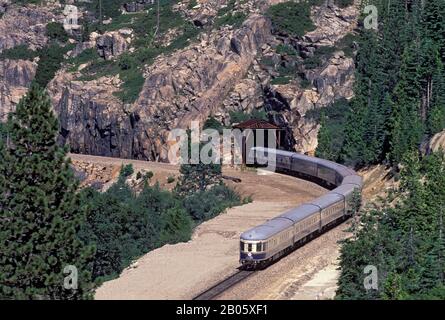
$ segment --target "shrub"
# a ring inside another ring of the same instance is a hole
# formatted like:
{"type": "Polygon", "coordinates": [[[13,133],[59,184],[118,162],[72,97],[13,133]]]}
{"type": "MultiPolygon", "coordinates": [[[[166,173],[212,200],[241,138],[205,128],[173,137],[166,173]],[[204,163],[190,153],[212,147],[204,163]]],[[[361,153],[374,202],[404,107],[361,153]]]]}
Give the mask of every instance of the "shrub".
{"type": "Polygon", "coordinates": [[[184,198],[184,205],[187,211],[194,220],[203,221],[210,219],[219,214],[228,208],[241,204],[241,197],[225,185],[221,184],[213,187],[207,191],[201,191],[184,198]]]}
{"type": "Polygon", "coordinates": [[[145,177],[150,180],[154,175],[152,171],[150,171],[146,173],[145,177]]]}
{"type": "Polygon", "coordinates": [[[68,60],[68,63],[72,64],[74,66],[69,70],[76,71],[78,67],[82,64],[87,63],[91,61],[93,61],[99,57],[96,50],[93,48],[89,48],[84,50],[81,53],[75,57],[68,60]]]}
{"type": "Polygon", "coordinates": [[[172,176],[169,176],[167,179],[167,183],[170,184],[174,182],[175,180],[176,179],[172,176]]]}
{"type": "Polygon", "coordinates": [[[314,30],[315,26],[312,21],[310,16],[311,12],[311,4],[307,1],[302,0],[300,3],[290,1],[274,5],[269,8],[266,14],[271,19],[275,33],[283,34],[295,37],[302,37],[306,32],[314,30]]]}
{"type": "Polygon", "coordinates": [[[120,79],[124,82],[121,86],[121,91],[113,93],[116,97],[120,98],[122,102],[127,103],[133,103],[138,97],[142,89],[145,80],[143,77],[142,73],[138,68],[137,70],[129,69],[119,73],[120,75],[120,79]]]}
{"type": "Polygon", "coordinates": [[[334,3],[341,8],[345,8],[351,6],[354,2],[354,0],[334,0],[334,3]]]}
{"type": "Polygon", "coordinates": [[[93,277],[98,283],[116,276],[135,259],[144,254],[167,243],[176,243],[180,241],[186,241],[191,237],[192,225],[191,220],[181,201],[175,198],[172,193],[160,189],[158,184],[154,187],[145,186],[139,195],[135,194],[121,178],[106,193],[100,193],[89,188],[82,190],[82,202],[89,206],[89,214],[78,236],[85,242],[96,246],[96,251],[93,266],[93,277]]]}
{"type": "Polygon", "coordinates": [[[31,50],[25,45],[18,45],[18,46],[8,49],[4,50],[0,55],[0,59],[21,60],[32,60],[38,56],[40,54],[36,51],[31,50]]]}
{"type": "Polygon", "coordinates": [[[64,28],[62,24],[58,22],[51,22],[47,24],[46,29],[46,34],[50,40],[55,40],[65,43],[68,39],[68,35],[64,28]]]}
{"type": "Polygon", "coordinates": [[[276,52],[281,55],[286,55],[293,56],[297,55],[297,50],[296,52],[295,48],[290,45],[284,44],[279,44],[276,48],[276,52]]]}
{"type": "Polygon", "coordinates": [[[188,5],[187,8],[189,9],[193,9],[196,5],[197,7],[198,3],[197,0],[191,0],[188,5]]]}
{"type": "Polygon", "coordinates": [[[42,49],[39,53],[40,60],[39,62],[34,81],[40,85],[41,87],[45,87],[54,76],[64,59],[64,54],[73,48],[73,46],[69,45],[62,47],[57,44],[51,44],[51,45],[42,49]]]}
{"type": "Polygon", "coordinates": [[[133,165],[131,164],[127,164],[129,165],[122,165],[120,173],[119,177],[126,178],[130,176],[134,173],[133,165]]]}
{"type": "Polygon", "coordinates": [[[357,36],[355,34],[349,33],[341,39],[339,41],[337,45],[338,49],[343,50],[346,56],[350,57],[354,57],[355,41],[357,40],[357,36]]]}
{"type": "Polygon", "coordinates": [[[215,118],[213,117],[211,117],[207,119],[203,126],[203,130],[208,129],[214,129],[221,133],[222,133],[224,128],[222,124],[215,118]]]}
{"type": "Polygon", "coordinates": [[[308,58],[304,60],[304,67],[307,69],[315,69],[322,66],[323,62],[320,58],[319,56],[313,55],[315,56],[308,57],[308,58]]]}
{"type": "Polygon", "coordinates": [[[293,78],[289,76],[280,76],[273,79],[272,79],[270,83],[273,85],[284,85],[289,83],[293,78]]]}
{"type": "Polygon", "coordinates": [[[336,48],[331,46],[319,46],[315,51],[313,55],[304,60],[304,65],[306,69],[314,69],[322,66],[324,62],[325,61],[335,52],[336,48]]]}
{"type": "Polygon", "coordinates": [[[346,116],[350,107],[349,102],[344,99],[340,99],[332,105],[326,108],[320,109],[312,109],[306,113],[306,118],[318,123],[322,122],[322,128],[319,133],[319,145],[317,146],[316,155],[319,156],[323,155],[330,160],[337,161],[339,158],[344,139],[344,129],[346,121],[346,116]],[[323,137],[328,137],[328,139],[323,139],[323,137]]]}

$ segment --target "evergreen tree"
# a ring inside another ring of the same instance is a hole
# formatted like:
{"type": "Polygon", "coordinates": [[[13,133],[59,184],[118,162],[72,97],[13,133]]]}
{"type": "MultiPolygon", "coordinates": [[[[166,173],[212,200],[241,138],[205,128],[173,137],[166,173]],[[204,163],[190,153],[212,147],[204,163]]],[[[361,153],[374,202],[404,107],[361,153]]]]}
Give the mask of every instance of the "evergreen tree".
{"type": "Polygon", "coordinates": [[[8,144],[1,147],[0,184],[0,207],[1,211],[0,226],[0,297],[20,299],[78,299],[90,297],[91,289],[89,265],[92,254],[92,248],[84,245],[77,237],[76,233],[84,217],[84,211],[81,207],[77,190],[78,185],[70,168],[70,162],[66,157],[67,149],[57,146],[58,123],[52,112],[49,97],[37,87],[33,86],[28,93],[18,104],[15,112],[10,115],[8,121],[8,144]],[[75,266],[78,271],[78,290],[64,289],[64,268],[70,265],[75,266]]]}
{"type": "Polygon", "coordinates": [[[423,159],[419,159],[416,153],[411,153],[404,157],[399,188],[392,193],[380,204],[372,207],[363,209],[360,213],[360,225],[352,230],[353,236],[342,243],[341,253],[339,287],[337,293],[337,299],[437,299],[443,297],[444,287],[444,252],[443,224],[445,201],[445,159],[443,153],[435,153],[423,159]],[[366,290],[363,285],[364,274],[363,270],[366,265],[373,265],[377,267],[378,273],[378,290],[366,290]]]}
{"type": "Polygon", "coordinates": [[[400,163],[406,153],[417,149],[422,137],[423,130],[423,126],[420,115],[420,85],[418,68],[417,47],[413,43],[404,53],[401,71],[401,79],[396,88],[394,94],[394,104],[390,120],[391,124],[391,131],[390,135],[391,143],[390,160],[395,164],[400,163]]]}
{"type": "Polygon", "coordinates": [[[423,36],[429,38],[433,40],[437,43],[443,62],[445,62],[445,2],[442,0],[425,0],[424,3],[423,10],[422,14],[423,36]]]}
{"type": "Polygon", "coordinates": [[[443,66],[445,37],[444,26],[445,14],[443,1],[439,0],[424,1],[420,0],[380,0],[369,2],[365,1],[362,5],[370,4],[377,5],[379,12],[379,31],[361,29],[358,42],[359,48],[356,59],[356,73],[355,96],[344,127],[345,134],[340,160],[348,165],[361,166],[377,163],[389,159],[395,167],[406,153],[417,149],[424,138],[445,128],[445,91],[443,66]]]}
{"type": "MultiPolygon", "coordinates": [[[[211,148],[209,152],[209,158],[214,160],[207,164],[200,161],[196,164],[191,164],[190,160],[191,156],[192,144],[191,135],[189,129],[188,134],[188,140],[184,148],[188,148],[189,159],[183,159],[184,163],[181,165],[180,170],[181,175],[175,188],[175,192],[182,197],[188,196],[200,191],[206,191],[211,187],[222,183],[222,171],[221,164],[218,164],[211,148]]],[[[196,142],[201,153],[203,145],[200,142],[196,142]]],[[[218,148],[218,143],[212,141],[211,143],[217,143],[213,146],[218,148]]]]}

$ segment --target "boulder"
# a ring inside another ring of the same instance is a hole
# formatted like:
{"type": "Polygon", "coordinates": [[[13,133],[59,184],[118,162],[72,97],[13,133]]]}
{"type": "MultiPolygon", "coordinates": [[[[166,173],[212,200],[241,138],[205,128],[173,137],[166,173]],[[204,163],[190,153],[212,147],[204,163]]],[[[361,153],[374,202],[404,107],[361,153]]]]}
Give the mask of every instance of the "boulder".
{"type": "Polygon", "coordinates": [[[104,58],[105,60],[109,60],[118,56],[124,52],[128,49],[128,43],[125,37],[121,33],[117,31],[108,32],[101,36],[96,39],[96,45],[97,51],[100,57],[104,58]]]}
{"type": "Polygon", "coordinates": [[[428,145],[428,153],[432,152],[436,152],[442,149],[444,152],[445,150],[445,130],[433,136],[428,145]]]}

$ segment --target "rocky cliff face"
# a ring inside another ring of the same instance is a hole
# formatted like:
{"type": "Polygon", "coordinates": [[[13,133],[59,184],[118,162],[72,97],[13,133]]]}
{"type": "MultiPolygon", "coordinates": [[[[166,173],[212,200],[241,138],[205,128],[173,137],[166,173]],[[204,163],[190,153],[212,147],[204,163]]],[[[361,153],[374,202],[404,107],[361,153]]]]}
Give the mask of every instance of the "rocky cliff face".
{"type": "Polygon", "coordinates": [[[217,112],[225,97],[232,89],[240,79],[244,78],[260,48],[267,40],[270,35],[270,25],[268,20],[259,15],[252,15],[239,30],[221,30],[202,37],[200,44],[173,56],[158,60],[155,64],[156,67],[150,70],[142,92],[133,111],[138,120],[136,125],[139,129],[134,144],[136,153],[148,158],[151,154],[160,152],[161,159],[165,159],[166,150],[154,151],[152,147],[162,143],[172,128],[188,128],[192,120],[205,121],[208,116],[217,112]],[[149,137],[156,143],[152,143],[142,137],[149,137]],[[152,134],[161,136],[155,138],[152,134]]]}
{"type": "MultiPolygon", "coordinates": [[[[108,156],[167,161],[166,139],[171,129],[178,128],[187,128],[192,120],[198,120],[202,123],[211,115],[229,125],[229,111],[250,112],[255,109],[267,110],[271,121],[287,127],[287,148],[311,153],[317,146],[318,124],[305,118],[306,112],[314,108],[326,107],[339,98],[351,99],[354,69],[353,59],[340,50],[336,50],[323,60],[322,65],[308,69],[303,67],[305,57],[311,57],[318,48],[336,45],[343,37],[354,29],[357,18],[357,7],[340,9],[332,5],[326,5],[314,9],[312,14],[316,29],[301,38],[295,39],[272,35],[270,21],[261,14],[271,3],[280,1],[250,1],[236,2],[236,11],[253,12],[239,29],[228,26],[202,32],[197,42],[182,50],[177,51],[167,56],[159,56],[151,66],[147,66],[144,74],[145,82],[137,100],[134,104],[124,104],[112,94],[119,91],[122,83],[118,77],[103,77],[90,81],[81,81],[80,74],[63,67],[47,87],[61,124],[60,140],[70,144],[73,152],[108,156]],[[280,65],[295,64],[294,79],[286,84],[272,84],[270,80],[277,76],[275,71],[261,63],[264,56],[280,65]],[[300,52],[304,60],[290,61],[286,55],[277,51],[279,45],[293,46],[300,52]],[[305,86],[297,79],[297,73],[303,74],[307,81],[305,86]]],[[[36,64],[32,62],[9,62],[3,61],[0,65],[1,74],[8,74],[0,79],[1,97],[0,112],[7,113],[26,88],[35,73],[36,64]],[[23,91],[14,93],[14,87],[23,91]],[[11,77],[14,72],[21,75],[11,77]]],[[[96,34],[87,42],[79,44],[70,54],[77,57],[84,49],[97,48],[105,59],[112,59],[126,50],[132,51],[124,33],[117,31],[101,36],[96,34]],[[119,36],[119,41],[114,41],[113,35],[119,36]]],[[[229,1],[221,0],[199,0],[197,5],[204,10],[191,10],[188,1],[181,1],[176,7],[197,24],[207,25],[229,1]]],[[[47,40],[41,31],[29,34],[20,32],[19,42],[5,35],[4,47],[10,47],[31,39],[30,43],[41,47],[47,40]]],[[[38,26],[54,16],[42,13],[31,19],[28,25],[38,26]]],[[[5,23],[6,16],[0,20],[0,29],[5,23]]],[[[14,27],[8,17],[8,28],[14,27]]]]}
{"type": "Polygon", "coordinates": [[[91,81],[80,81],[76,80],[77,73],[71,73],[61,70],[47,87],[61,125],[60,137],[61,141],[69,143],[73,152],[97,155],[106,155],[116,157],[130,158],[134,155],[131,152],[131,129],[130,114],[124,110],[123,104],[112,94],[118,90],[120,81],[117,77],[113,78],[104,77],[91,81]]]}
{"type": "Polygon", "coordinates": [[[37,64],[38,63],[24,60],[4,60],[0,62],[0,121],[5,121],[8,113],[14,110],[16,105],[22,96],[26,93],[31,82],[34,77],[37,68],[37,64]]]}
{"type": "MultiPolygon", "coordinates": [[[[52,3],[45,7],[30,5],[23,7],[11,4],[10,0],[0,0],[0,53],[5,50],[21,45],[26,45],[29,49],[34,50],[41,48],[46,45],[48,40],[45,27],[49,22],[55,21],[61,19],[61,15],[54,12],[60,6],[52,3]]],[[[5,59],[0,61],[0,121],[5,121],[8,113],[14,110],[16,105],[20,99],[27,91],[35,75],[37,67],[37,60],[32,61],[24,60],[11,60],[5,59]]]]}
{"type": "MultiPolygon", "coordinates": [[[[303,74],[309,85],[303,87],[300,82],[294,80],[287,84],[279,85],[271,84],[271,77],[276,76],[276,69],[264,65],[260,62],[261,57],[266,57],[279,66],[290,64],[288,57],[284,54],[278,54],[276,48],[280,45],[287,45],[296,48],[306,57],[311,57],[317,49],[329,47],[335,48],[344,37],[353,31],[356,26],[358,11],[356,6],[341,9],[328,3],[311,11],[316,30],[307,33],[304,37],[297,39],[282,37],[271,37],[269,42],[263,45],[259,56],[254,62],[246,78],[239,83],[216,115],[224,123],[228,124],[228,110],[236,110],[251,111],[252,109],[264,107],[268,111],[270,120],[279,125],[287,127],[287,148],[306,153],[312,153],[316,150],[319,124],[305,117],[308,110],[327,107],[340,98],[349,99],[353,97],[354,72],[354,60],[339,49],[335,50],[328,56],[320,67],[308,69],[303,67],[304,61],[296,61],[298,71],[303,74]]],[[[269,1],[274,4],[284,1],[269,1]]]]}
{"type": "Polygon", "coordinates": [[[188,128],[192,120],[205,121],[210,114],[217,112],[225,97],[240,79],[244,78],[258,51],[270,35],[270,22],[262,16],[252,15],[240,29],[234,30],[227,28],[201,35],[200,42],[184,50],[165,57],[159,57],[146,72],[146,80],[138,100],[132,105],[124,105],[111,94],[118,89],[118,82],[108,79],[101,79],[94,82],[81,82],[73,81],[73,76],[61,71],[48,87],[61,121],[63,139],[70,144],[75,152],[163,161],[167,160],[166,140],[171,129],[188,128]]]}
{"type": "Polygon", "coordinates": [[[32,5],[28,5],[24,7],[9,4],[9,2],[3,1],[5,14],[0,20],[0,52],[6,49],[12,48],[19,45],[26,45],[33,50],[40,48],[46,44],[48,39],[45,34],[46,30],[45,27],[47,23],[54,21],[61,18],[53,12],[60,6],[53,4],[49,4],[45,7],[32,5]]]}

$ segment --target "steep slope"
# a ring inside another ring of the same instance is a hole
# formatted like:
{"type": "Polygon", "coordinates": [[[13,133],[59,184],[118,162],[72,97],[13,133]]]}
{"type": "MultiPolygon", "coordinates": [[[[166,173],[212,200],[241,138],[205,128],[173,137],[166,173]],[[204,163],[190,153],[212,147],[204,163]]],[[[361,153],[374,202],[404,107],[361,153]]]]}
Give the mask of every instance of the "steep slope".
{"type": "MultiPolygon", "coordinates": [[[[340,8],[327,1],[310,11],[315,28],[301,37],[277,33],[267,14],[269,6],[284,1],[266,1],[204,0],[196,1],[172,1],[173,5],[166,18],[172,15],[184,20],[185,25],[168,24],[156,40],[154,49],[141,47],[145,43],[140,28],[141,23],[154,23],[154,8],[149,6],[140,11],[124,14],[105,21],[101,31],[90,32],[87,38],[82,35],[82,42],[73,36],[69,41],[75,43],[74,48],[66,54],[62,67],[47,87],[61,124],[60,140],[69,143],[73,152],[118,157],[167,161],[166,137],[169,131],[177,127],[186,129],[192,120],[204,121],[211,115],[229,127],[232,113],[250,114],[256,110],[266,113],[269,120],[287,128],[287,148],[309,153],[316,149],[319,125],[316,121],[305,117],[307,111],[327,107],[338,99],[351,98],[354,78],[354,64],[351,52],[352,40],[347,37],[355,29],[358,12],[356,6],[340,8]],[[187,23],[195,25],[189,37],[187,23]],[[137,63],[137,69],[128,69],[127,65],[137,63]],[[139,61],[141,54],[149,53],[148,57],[139,61]]],[[[3,74],[22,73],[18,84],[0,77],[1,99],[0,112],[4,118],[24,92],[35,74],[36,61],[3,61],[3,74]]],[[[22,33],[20,39],[31,38],[35,48],[46,46],[47,40],[40,16],[28,18],[40,28],[34,38],[22,33]]],[[[10,19],[29,7],[24,8],[13,6],[0,21],[11,28],[10,19]]],[[[59,19],[56,8],[45,8],[48,21],[59,19]]],[[[23,43],[4,35],[8,47],[23,43]]],[[[80,7],[82,16],[91,17],[90,9],[80,7]]]]}

